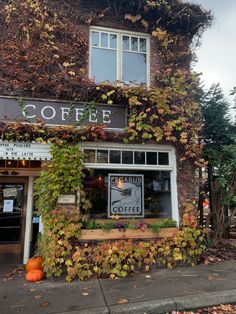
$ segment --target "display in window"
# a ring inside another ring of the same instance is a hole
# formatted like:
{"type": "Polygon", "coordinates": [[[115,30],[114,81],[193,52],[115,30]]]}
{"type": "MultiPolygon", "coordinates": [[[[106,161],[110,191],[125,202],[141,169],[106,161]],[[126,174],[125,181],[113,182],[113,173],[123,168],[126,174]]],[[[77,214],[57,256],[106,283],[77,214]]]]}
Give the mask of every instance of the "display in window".
{"type": "Polygon", "coordinates": [[[108,183],[108,190],[109,194],[108,201],[108,217],[113,217],[111,216],[117,215],[120,217],[133,217],[135,218],[140,217],[144,217],[144,194],[143,196],[144,188],[144,175],[113,174],[109,174],[108,183]]]}
{"type": "MultiPolygon", "coordinates": [[[[156,171],[148,170],[144,171],[117,169],[113,171],[110,169],[86,169],[86,176],[84,181],[84,185],[87,196],[90,201],[92,206],[89,210],[90,217],[96,219],[105,219],[113,215],[117,215],[123,218],[131,218],[126,214],[113,212],[112,214],[109,208],[110,201],[108,200],[111,192],[109,185],[109,174],[115,177],[133,177],[143,175],[143,180],[142,187],[144,195],[143,196],[143,202],[144,204],[142,213],[144,214],[138,217],[151,218],[172,218],[171,184],[171,171],[156,171]]],[[[131,197],[131,192],[125,184],[122,188],[126,191],[119,191],[118,197],[125,193],[131,197]]],[[[111,184],[116,186],[114,187],[118,193],[117,185],[120,185],[119,181],[111,184]]],[[[116,201],[121,200],[118,198],[115,199],[112,195],[112,201],[116,201]]],[[[124,182],[133,184],[135,182],[124,182]]],[[[118,205],[117,201],[113,206],[118,205]]],[[[135,218],[134,215],[130,216],[135,218]]]]}

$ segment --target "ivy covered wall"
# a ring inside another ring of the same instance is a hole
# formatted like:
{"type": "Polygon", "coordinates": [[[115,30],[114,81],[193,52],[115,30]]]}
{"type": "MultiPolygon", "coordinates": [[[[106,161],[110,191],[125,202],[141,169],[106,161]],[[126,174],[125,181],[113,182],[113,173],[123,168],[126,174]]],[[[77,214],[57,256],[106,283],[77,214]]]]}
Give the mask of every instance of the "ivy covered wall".
{"type": "Polygon", "coordinates": [[[25,97],[47,98],[101,103],[114,104],[125,104],[128,108],[128,125],[124,134],[111,135],[104,130],[102,126],[94,128],[86,128],[79,130],[72,126],[49,129],[43,125],[31,126],[20,123],[12,124],[2,122],[0,130],[3,139],[47,141],[62,141],[75,143],[82,140],[112,140],[128,143],[164,143],[176,146],[178,161],[178,175],[180,203],[193,196],[193,187],[189,183],[194,177],[194,165],[201,163],[201,147],[198,140],[198,133],[201,127],[201,117],[195,93],[198,83],[198,77],[190,71],[190,62],[194,58],[189,46],[198,41],[203,31],[211,24],[212,16],[197,5],[175,0],[109,0],[76,1],[70,0],[37,0],[7,1],[0,2],[0,22],[2,30],[0,40],[0,94],[25,97]],[[151,35],[151,88],[107,84],[97,84],[88,78],[89,28],[92,24],[129,30],[146,32],[151,35]]]}

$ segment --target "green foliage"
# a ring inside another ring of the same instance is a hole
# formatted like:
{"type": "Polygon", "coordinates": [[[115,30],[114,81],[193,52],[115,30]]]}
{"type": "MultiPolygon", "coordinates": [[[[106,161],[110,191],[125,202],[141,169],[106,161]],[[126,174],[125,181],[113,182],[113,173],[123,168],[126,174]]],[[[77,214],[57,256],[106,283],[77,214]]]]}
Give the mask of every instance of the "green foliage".
{"type": "MultiPolygon", "coordinates": [[[[112,279],[125,277],[130,273],[140,270],[145,271],[149,271],[151,266],[155,264],[160,266],[164,266],[170,268],[174,267],[180,263],[195,263],[200,254],[206,249],[206,243],[204,233],[193,225],[193,221],[190,209],[186,212],[182,230],[178,231],[172,238],[165,238],[148,241],[136,241],[130,240],[108,241],[102,242],[95,244],[90,243],[80,244],[79,239],[81,228],[84,223],[76,210],[69,212],[64,209],[59,209],[45,214],[45,230],[39,243],[38,253],[44,257],[44,270],[47,276],[60,276],[64,271],[66,274],[66,280],[71,281],[77,278],[83,280],[95,277],[103,278],[108,277],[112,279]]],[[[166,219],[152,228],[171,227],[176,223],[170,219],[166,219]]],[[[86,224],[91,227],[96,226],[95,221],[91,221],[86,224]]]]}
{"type": "Polygon", "coordinates": [[[96,220],[91,219],[87,221],[85,221],[84,225],[83,223],[83,228],[88,230],[95,229],[99,229],[101,228],[101,224],[98,222],[96,222],[96,220]]]}
{"type": "Polygon", "coordinates": [[[105,231],[109,231],[114,228],[114,223],[112,222],[108,222],[106,223],[100,224],[101,229],[103,229],[105,231]]]}
{"type": "Polygon", "coordinates": [[[176,221],[170,218],[166,218],[154,223],[146,223],[146,222],[139,219],[125,220],[120,220],[120,219],[112,221],[109,221],[102,223],[92,219],[84,222],[83,227],[85,229],[102,229],[105,231],[109,231],[112,229],[120,229],[127,230],[125,229],[140,230],[144,230],[148,228],[151,228],[154,232],[158,233],[160,228],[167,228],[176,227],[176,221]]]}
{"type": "Polygon", "coordinates": [[[236,125],[231,122],[229,112],[229,105],[224,96],[219,84],[213,84],[209,90],[202,95],[202,111],[204,120],[203,137],[205,142],[204,151],[204,156],[208,163],[208,183],[207,187],[210,197],[210,202],[214,240],[219,241],[222,237],[226,229],[230,227],[233,218],[236,212],[236,165],[236,150],[235,146],[236,136],[236,125]]]}
{"type": "Polygon", "coordinates": [[[167,228],[176,227],[176,221],[170,218],[168,218],[161,220],[161,221],[149,224],[149,227],[153,232],[158,234],[161,228],[167,228]]]}
{"type": "Polygon", "coordinates": [[[233,143],[233,139],[232,136],[235,130],[230,120],[229,109],[229,104],[226,100],[220,87],[219,84],[213,84],[207,92],[203,94],[201,99],[202,105],[202,112],[204,120],[204,124],[202,132],[206,144],[204,148],[204,154],[206,159],[213,165],[217,165],[221,157],[221,151],[225,145],[229,145],[233,143]]]}
{"type": "Polygon", "coordinates": [[[76,278],[83,280],[93,277],[98,277],[103,278],[108,277],[112,279],[125,277],[130,273],[140,270],[149,271],[151,266],[155,264],[170,268],[174,267],[180,263],[195,263],[200,254],[205,250],[206,246],[204,233],[200,230],[186,226],[183,230],[179,231],[173,239],[160,239],[156,241],[140,241],[136,242],[131,240],[123,240],[111,242],[102,242],[95,245],[77,245],[68,263],[66,270],[67,273],[66,280],[71,281],[76,278]]]}
{"type": "Polygon", "coordinates": [[[83,169],[84,169],[83,158],[83,154],[78,145],[61,144],[60,146],[52,145],[51,153],[52,155],[52,161],[47,166],[47,170],[42,170],[39,177],[35,181],[35,192],[36,200],[35,204],[38,210],[38,213],[43,216],[43,222],[45,222],[44,215],[54,210],[57,206],[57,200],[60,194],[65,193],[79,193],[79,201],[77,205],[80,209],[89,209],[90,203],[86,199],[83,189],[83,185],[82,181],[84,176],[83,169]]]}
{"type": "Polygon", "coordinates": [[[69,210],[62,208],[53,210],[44,214],[44,230],[39,239],[38,244],[38,252],[40,256],[43,256],[44,261],[43,266],[46,273],[48,277],[53,276],[60,276],[63,272],[63,267],[67,264],[73,248],[73,243],[79,239],[81,231],[82,221],[77,209],[69,210]]]}

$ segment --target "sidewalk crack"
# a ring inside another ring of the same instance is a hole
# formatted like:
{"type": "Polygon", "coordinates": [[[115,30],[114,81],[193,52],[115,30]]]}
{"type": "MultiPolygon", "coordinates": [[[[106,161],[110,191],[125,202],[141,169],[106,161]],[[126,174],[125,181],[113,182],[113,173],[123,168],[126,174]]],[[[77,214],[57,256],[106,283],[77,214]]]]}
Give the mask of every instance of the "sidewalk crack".
{"type": "Polygon", "coordinates": [[[104,291],[102,286],[101,281],[99,278],[98,281],[100,288],[103,298],[105,304],[108,310],[109,314],[111,313],[110,307],[107,302],[104,291]]]}

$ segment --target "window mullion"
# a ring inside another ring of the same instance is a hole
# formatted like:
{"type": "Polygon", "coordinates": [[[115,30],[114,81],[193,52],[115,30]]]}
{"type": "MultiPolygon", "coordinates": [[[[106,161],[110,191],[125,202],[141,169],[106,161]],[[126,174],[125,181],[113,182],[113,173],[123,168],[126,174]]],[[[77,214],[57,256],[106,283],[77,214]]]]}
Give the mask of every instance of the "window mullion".
{"type": "Polygon", "coordinates": [[[120,32],[117,37],[117,80],[122,81],[122,35],[120,32]]]}

